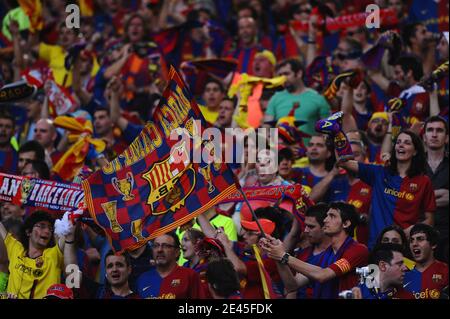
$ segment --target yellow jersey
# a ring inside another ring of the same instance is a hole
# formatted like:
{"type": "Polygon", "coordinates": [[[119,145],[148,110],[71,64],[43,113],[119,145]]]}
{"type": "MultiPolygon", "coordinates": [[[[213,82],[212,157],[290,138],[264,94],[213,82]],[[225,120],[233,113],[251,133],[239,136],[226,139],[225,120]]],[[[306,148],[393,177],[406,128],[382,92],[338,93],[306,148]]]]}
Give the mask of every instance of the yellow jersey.
{"type": "Polygon", "coordinates": [[[45,249],[42,255],[35,259],[27,257],[23,245],[9,233],[4,240],[7,251],[9,260],[9,279],[7,289],[7,293],[12,293],[17,295],[19,299],[40,299],[46,296],[47,290],[52,284],[60,283],[63,266],[63,254],[58,245],[45,249]]]}
{"type": "MultiPolygon", "coordinates": [[[[56,83],[61,86],[66,87],[70,87],[72,83],[72,72],[66,70],[64,65],[65,61],[66,53],[62,47],[57,45],[49,45],[44,43],[40,43],[39,48],[39,57],[48,63],[49,66],[53,73],[54,78],[56,83]]],[[[99,69],[99,65],[95,57],[94,59],[91,74],[92,77],[95,76],[99,69]]]]}
{"type": "Polygon", "coordinates": [[[200,105],[199,106],[200,110],[206,121],[213,125],[214,125],[217,120],[218,116],[218,111],[213,111],[209,110],[206,106],[200,105]]]}

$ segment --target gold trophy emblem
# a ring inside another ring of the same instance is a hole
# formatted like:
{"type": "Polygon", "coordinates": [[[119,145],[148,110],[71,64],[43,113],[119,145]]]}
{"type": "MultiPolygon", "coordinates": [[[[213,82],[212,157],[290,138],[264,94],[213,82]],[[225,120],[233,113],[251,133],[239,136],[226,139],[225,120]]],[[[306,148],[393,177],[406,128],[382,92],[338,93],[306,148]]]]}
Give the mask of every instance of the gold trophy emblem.
{"type": "Polygon", "coordinates": [[[207,166],[201,167],[199,169],[199,173],[204,177],[208,184],[208,193],[212,193],[215,189],[214,185],[212,183],[211,172],[211,168],[210,164],[205,165],[207,166]]]}
{"type": "Polygon", "coordinates": [[[145,240],[144,239],[144,237],[142,235],[142,221],[141,219],[137,219],[137,220],[132,221],[131,227],[131,231],[133,235],[137,242],[145,240]]]}
{"type": "Polygon", "coordinates": [[[111,228],[114,233],[119,233],[123,231],[123,230],[119,223],[118,224],[117,215],[117,201],[109,201],[111,202],[103,203],[101,205],[110,223],[111,228]]]}
{"type": "Polygon", "coordinates": [[[209,160],[210,158],[213,162],[213,167],[216,172],[219,171],[222,165],[221,160],[220,158],[216,156],[215,151],[215,146],[213,142],[211,141],[206,141],[206,144],[205,142],[204,147],[209,156],[209,160]]]}
{"type": "Polygon", "coordinates": [[[27,203],[27,198],[32,189],[33,189],[35,182],[34,180],[30,180],[29,178],[24,178],[21,183],[21,203],[23,204],[27,203]]]}
{"type": "Polygon", "coordinates": [[[134,195],[132,194],[131,194],[133,187],[134,183],[134,179],[132,173],[128,172],[125,179],[120,180],[115,177],[111,179],[113,185],[116,191],[122,194],[123,195],[122,200],[126,201],[134,199],[134,195]]]}
{"type": "Polygon", "coordinates": [[[199,127],[197,126],[197,122],[191,117],[190,119],[186,121],[185,125],[185,129],[186,129],[191,139],[193,139],[194,143],[194,148],[198,148],[201,144],[201,140],[200,136],[199,127]]]}

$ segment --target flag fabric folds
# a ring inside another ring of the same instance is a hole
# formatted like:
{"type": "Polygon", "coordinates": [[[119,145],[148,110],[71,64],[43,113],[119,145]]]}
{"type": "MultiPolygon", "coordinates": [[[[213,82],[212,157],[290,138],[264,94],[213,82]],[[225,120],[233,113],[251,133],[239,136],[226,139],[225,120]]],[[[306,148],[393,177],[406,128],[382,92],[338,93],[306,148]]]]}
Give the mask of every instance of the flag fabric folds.
{"type": "Polygon", "coordinates": [[[169,72],[169,81],[160,103],[151,121],[147,123],[140,134],[122,154],[81,183],[85,191],[85,199],[89,212],[99,226],[105,230],[114,251],[119,252],[136,249],[150,240],[174,229],[199,215],[235,191],[238,187],[233,174],[228,165],[217,160],[217,156],[209,140],[190,142],[193,136],[201,136],[207,124],[186,85],[172,66],[169,72]],[[210,155],[205,161],[191,161],[196,147],[210,155]],[[185,132],[180,140],[170,138],[172,133],[181,130],[185,132]],[[193,144],[194,152],[189,146],[193,144]]]}
{"type": "Polygon", "coordinates": [[[97,153],[101,153],[106,148],[106,143],[102,140],[93,138],[93,129],[92,122],[84,118],[77,118],[66,116],[57,116],[54,121],[55,126],[63,128],[71,132],[68,136],[69,142],[73,143],[70,147],[64,154],[58,162],[54,165],[53,170],[56,173],[64,180],[72,180],[81,170],[91,147],[93,147],[97,153]]]}
{"type": "Polygon", "coordinates": [[[35,33],[36,31],[40,31],[42,30],[44,25],[44,21],[42,15],[42,5],[41,0],[19,0],[18,2],[20,6],[29,18],[30,22],[30,32],[35,33]]]}

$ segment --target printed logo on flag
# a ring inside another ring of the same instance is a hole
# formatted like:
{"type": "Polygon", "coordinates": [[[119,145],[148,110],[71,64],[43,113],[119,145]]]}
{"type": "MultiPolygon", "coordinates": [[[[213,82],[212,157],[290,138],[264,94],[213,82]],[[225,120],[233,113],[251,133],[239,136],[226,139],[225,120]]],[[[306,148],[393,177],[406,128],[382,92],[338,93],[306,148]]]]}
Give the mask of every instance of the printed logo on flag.
{"type": "Polygon", "coordinates": [[[113,186],[116,190],[118,192],[122,194],[123,195],[122,200],[126,201],[134,199],[134,195],[132,194],[131,193],[133,189],[134,185],[134,180],[133,176],[131,172],[128,172],[125,179],[120,180],[115,177],[114,176],[111,180],[113,186]]]}
{"type": "Polygon", "coordinates": [[[181,207],[184,206],[185,200],[192,192],[196,183],[195,172],[189,160],[189,155],[184,141],[178,145],[172,148],[168,158],[160,162],[153,164],[147,172],[141,176],[148,181],[150,188],[150,192],[147,201],[151,208],[153,215],[159,215],[164,214],[170,211],[174,212],[181,207]],[[189,180],[187,191],[183,189],[180,181],[181,175],[189,180]]]}

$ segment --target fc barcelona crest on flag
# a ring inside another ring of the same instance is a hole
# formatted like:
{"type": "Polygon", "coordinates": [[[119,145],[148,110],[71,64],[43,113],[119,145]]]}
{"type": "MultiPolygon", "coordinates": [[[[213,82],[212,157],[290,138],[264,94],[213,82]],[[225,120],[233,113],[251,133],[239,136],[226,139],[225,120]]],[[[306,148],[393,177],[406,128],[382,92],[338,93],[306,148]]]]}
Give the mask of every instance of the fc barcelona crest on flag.
{"type": "Polygon", "coordinates": [[[139,135],[124,152],[83,182],[87,207],[94,220],[106,233],[115,252],[136,249],[152,239],[177,228],[217,204],[237,190],[234,175],[213,145],[212,141],[200,138],[208,125],[182,79],[172,66],[169,75],[169,80],[158,107],[154,112],[152,120],[147,123],[139,135]],[[193,155],[197,153],[207,154],[199,160],[193,155]]]}
{"type": "Polygon", "coordinates": [[[174,212],[182,206],[184,206],[186,197],[191,193],[195,185],[195,173],[189,160],[189,155],[184,142],[179,145],[174,147],[167,159],[156,163],[146,172],[141,176],[149,182],[150,190],[150,194],[147,200],[147,204],[151,207],[153,215],[160,215],[170,211],[174,212]],[[180,181],[181,176],[189,182],[183,184],[188,185],[187,189],[183,189],[183,185],[180,181]]]}

